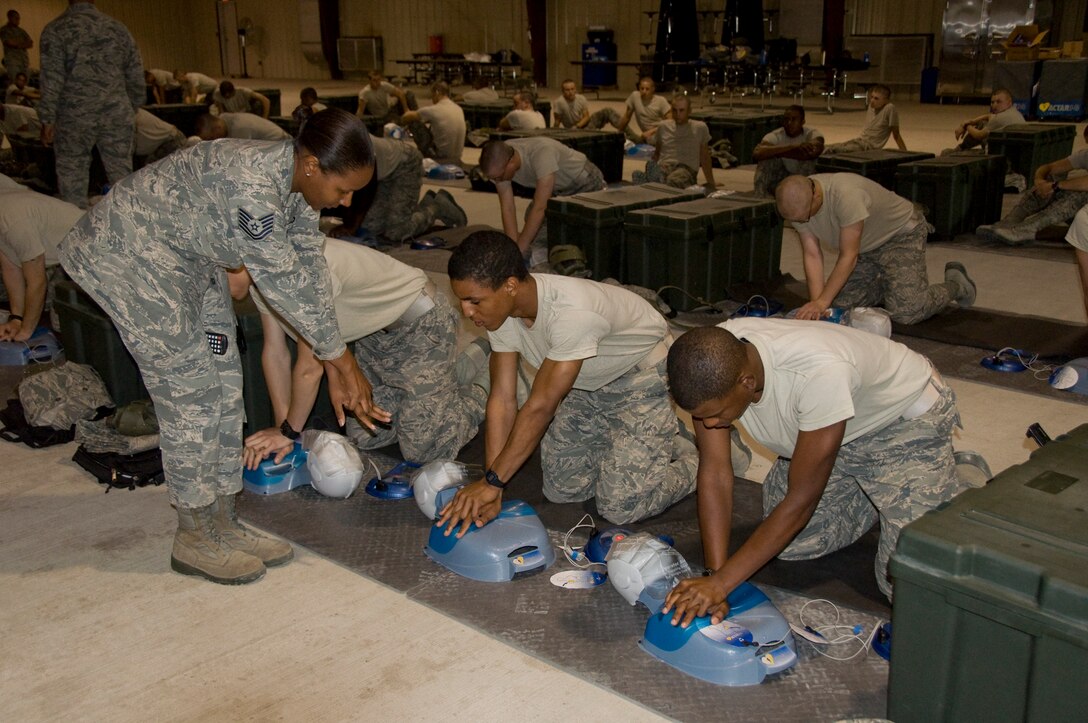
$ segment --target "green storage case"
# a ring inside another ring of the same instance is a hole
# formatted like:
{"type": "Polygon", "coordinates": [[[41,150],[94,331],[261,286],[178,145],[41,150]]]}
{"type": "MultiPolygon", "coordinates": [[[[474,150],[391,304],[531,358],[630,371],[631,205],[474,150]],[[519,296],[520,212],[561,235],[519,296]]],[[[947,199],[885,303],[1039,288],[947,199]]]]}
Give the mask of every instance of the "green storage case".
{"type": "Polygon", "coordinates": [[[1076,128],[1075,124],[1026,123],[1013,125],[991,132],[988,138],[988,153],[1005,156],[1009,164],[1009,171],[1023,175],[1030,187],[1035,173],[1039,166],[1068,157],[1071,153],[1076,135],[1076,128]]]}
{"type": "MultiPolygon", "coordinates": [[[[260,315],[252,299],[247,297],[244,301],[234,303],[234,310],[238,325],[237,343],[240,353],[243,375],[243,397],[246,417],[245,428],[247,434],[276,425],[264,375],[261,360],[264,338],[260,315]]],[[[313,411],[305,426],[336,430],[337,424],[329,399],[327,379],[323,377],[313,411]]],[[[297,348],[289,337],[288,344],[293,361],[297,348]]]]}
{"type": "Polygon", "coordinates": [[[332,108],[334,107],[354,114],[358,111],[359,99],[357,92],[356,94],[333,95],[318,96],[318,101],[328,107],[332,108]]]}
{"type": "Polygon", "coordinates": [[[284,116],[272,116],[268,119],[293,137],[297,136],[299,128],[299,123],[291,116],[284,116]]]}
{"type": "Polygon", "coordinates": [[[547,129],[495,131],[488,136],[492,140],[506,140],[539,136],[552,138],[577,151],[581,152],[601,170],[606,182],[612,183],[622,180],[624,152],[624,135],[617,132],[593,130],[549,128],[547,129]]]}
{"type": "Polygon", "coordinates": [[[593,278],[599,280],[610,277],[625,281],[624,246],[624,219],[629,212],[703,197],[701,192],[674,188],[663,184],[652,183],[608,189],[602,191],[551,198],[546,211],[548,247],[565,244],[573,244],[583,249],[593,278]]]}
{"type": "Polygon", "coordinates": [[[125,347],[110,318],[76,283],[69,281],[59,281],[56,286],[54,305],[60,324],[60,331],[67,360],[91,366],[103,380],[115,404],[119,406],[149,397],[135,362],[125,347]]]}
{"type": "Polygon", "coordinates": [[[753,196],[737,195],[719,199],[708,198],[633,212],[627,215],[625,222],[626,281],[656,290],[666,286],[677,287],[687,293],[669,293],[664,296],[670,304],[682,310],[689,310],[699,305],[694,296],[711,303],[726,298],[731,284],[772,280],[779,275],[783,224],[772,200],[753,196]]]}
{"type": "Polygon", "coordinates": [[[1000,204],[1002,199],[1005,159],[1001,156],[986,156],[974,154],[946,156],[902,164],[897,167],[895,193],[925,207],[927,220],[934,225],[936,235],[946,238],[973,231],[979,225],[996,221],[1000,215],[1000,204]]]}
{"type": "Polygon", "coordinates": [[[208,112],[208,104],[197,104],[175,103],[173,104],[155,104],[145,105],[144,109],[162,120],[175,126],[187,137],[196,135],[196,121],[198,117],[208,112]]]}
{"type": "Polygon", "coordinates": [[[1088,689],[1088,447],[1088,424],[1034,452],[1029,461],[1000,473],[986,487],[968,490],[937,511],[930,512],[904,528],[889,567],[895,583],[888,717],[898,723],[949,721],[1084,721],[1088,689]]]}
{"type": "Polygon", "coordinates": [[[833,173],[846,172],[858,174],[874,181],[894,192],[896,188],[896,174],[898,165],[934,158],[934,154],[926,152],[904,151],[885,149],[859,151],[823,156],[817,159],[816,173],[833,173]]]}
{"type": "MultiPolygon", "coordinates": [[[[281,92],[279,88],[264,88],[260,89],[254,89],[254,92],[260,93],[269,99],[270,104],[269,117],[282,115],[281,92]]],[[[260,115],[263,110],[260,103],[252,103],[252,111],[260,115]]]]}
{"type": "Polygon", "coordinates": [[[731,152],[738,160],[739,165],[754,163],[752,156],[754,149],[766,134],[781,126],[782,113],[766,113],[755,111],[730,111],[726,109],[703,109],[692,113],[691,118],[707,123],[712,144],[724,139],[731,143],[731,152]]]}

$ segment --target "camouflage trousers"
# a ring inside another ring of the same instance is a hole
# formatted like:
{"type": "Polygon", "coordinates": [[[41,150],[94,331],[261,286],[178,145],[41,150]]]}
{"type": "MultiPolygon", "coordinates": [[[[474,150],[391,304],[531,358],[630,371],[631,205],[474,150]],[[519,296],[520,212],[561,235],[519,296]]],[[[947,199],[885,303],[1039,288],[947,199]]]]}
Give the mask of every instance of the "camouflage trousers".
{"type": "Polygon", "coordinates": [[[595,497],[597,509],[601,516],[614,524],[625,524],[657,515],[695,490],[698,459],[696,447],[688,435],[679,433],[682,427],[671,405],[666,386],[665,360],[644,369],[635,368],[595,392],[572,389],[562,402],[541,442],[541,457],[544,496],[554,502],[576,502],[595,497]]]}
{"type": "MultiPolygon", "coordinates": [[[[892,587],[887,574],[887,566],[902,527],[971,486],[957,477],[952,447],[952,429],[960,423],[953,390],[945,386],[929,411],[910,420],[900,419],[879,430],[841,446],[822,497],[810,521],[778,557],[785,560],[813,559],[847,546],[862,536],[879,520],[880,534],[875,569],[878,587],[891,599],[892,587]]],[[[763,509],[765,518],[784,498],[787,491],[790,460],[778,458],[763,483],[763,509]]]]}
{"type": "Polygon", "coordinates": [[[132,157],[134,126],[134,117],[129,106],[127,114],[120,114],[107,117],[70,118],[66,117],[57,118],[54,143],[57,182],[61,199],[82,208],[88,208],[88,190],[93,148],[97,146],[108,179],[111,184],[132,173],[132,157]]]}
{"type": "Polygon", "coordinates": [[[600,130],[607,124],[617,128],[621,120],[620,116],[613,108],[604,108],[593,113],[584,129],[600,130]]]}
{"type": "Polygon", "coordinates": [[[927,226],[923,217],[915,215],[913,228],[899,232],[879,247],[859,255],[855,268],[834,302],[836,307],[883,306],[889,313],[893,321],[904,324],[913,324],[928,318],[948,307],[956,297],[959,290],[955,284],[947,282],[929,285],[925,256],[927,226]]]}
{"type": "Polygon", "coordinates": [[[879,147],[871,143],[860,138],[856,138],[844,142],[827,145],[821,155],[834,155],[834,154],[878,149],[879,147]]]}
{"type": "Polygon", "coordinates": [[[1063,190],[1044,198],[1037,193],[1034,188],[1024,194],[1010,213],[996,225],[1024,232],[1024,236],[1032,236],[1040,230],[1052,225],[1071,223],[1077,212],[1088,203],[1088,191],[1069,191],[1063,190]]]}
{"type": "Polygon", "coordinates": [[[361,227],[376,235],[380,235],[397,242],[414,237],[430,228],[435,218],[435,209],[432,204],[420,204],[420,191],[422,184],[422,155],[419,150],[407,145],[408,158],[393,169],[391,173],[379,182],[374,199],[363,220],[361,227]]]}
{"type": "MultiPolygon", "coordinates": [[[[777,186],[780,182],[793,173],[787,169],[782,158],[772,158],[757,163],[754,179],[754,185],[755,193],[762,196],[773,197],[777,186]]],[[[816,173],[816,160],[798,161],[799,167],[795,174],[808,176],[816,173]]]]}
{"type": "Polygon", "coordinates": [[[235,338],[235,321],[225,271],[215,268],[194,272],[191,262],[160,246],[153,260],[132,258],[124,254],[96,253],[102,243],[73,243],[61,259],[67,273],[108,313],[139,368],[158,417],[164,473],[172,504],[181,509],[209,506],[217,496],[238,493],[242,487],[242,434],[244,417],[241,364],[235,338]],[[225,355],[212,355],[205,332],[223,333],[229,340],[225,355]]]}
{"type": "MultiPolygon", "coordinates": [[[[556,188],[553,192],[553,196],[566,196],[603,190],[606,188],[607,184],[600,169],[593,162],[587,161],[583,170],[572,183],[562,188],[556,188]]],[[[548,258],[547,227],[546,217],[531,245],[530,254],[530,268],[547,262],[548,258]]],[[[525,212],[525,219],[527,219],[534,206],[535,201],[531,201],[525,212]]]]}
{"type": "Polygon", "coordinates": [[[661,164],[653,160],[649,160],[646,165],[645,174],[645,182],[662,183],[672,187],[685,188],[697,184],[698,170],[678,163],[671,163],[661,164]]]}
{"type": "Polygon", "coordinates": [[[487,394],[482,387],[471,385],[459,386],[455,375],[455,362],[459,316],[442,293],[436,293],[435,308],[407,325],[389,332],[379,331],[354,342],[354,357],[372,385],[374,402],[394,415],[390,426],[381,425],[376,435],[349,417],[347,435],[362,449],[375,449],[399,442],[404,459],[420,463],[436,460],[453,460],[465,444],[475,436],[484,417],[487,394]]]}

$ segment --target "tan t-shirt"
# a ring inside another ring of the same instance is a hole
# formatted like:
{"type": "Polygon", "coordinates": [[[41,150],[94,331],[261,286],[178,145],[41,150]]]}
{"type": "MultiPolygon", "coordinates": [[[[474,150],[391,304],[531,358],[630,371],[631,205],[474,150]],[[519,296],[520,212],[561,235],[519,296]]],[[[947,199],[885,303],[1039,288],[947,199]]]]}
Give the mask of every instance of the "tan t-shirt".
{"type": "MultiPolygon", "coordinates": [[[[330,273],[333,304],[341,336],[346,344],[379,331],[400,318],[416,299],[428,280],[423,270],[411,267],[385,254],[365,246],[327,237],[323,251],[330,273]]],[[[254,301],[261,313],[271,313],[256,287],[250,287],[254,301]]],[[[279,324],[293,338],[297,338],[295,332],[280,318],[279,324]]]]}
{"type": "Polygon", "coordinates": [[[557,174],[553,195],[562,195],[565,189],[570,188],[584,170],[588,161],[586,156],[551,138],[540,136],[534,137],[512,139],[505,141],[519,153],[521,163],[512,180],[527,188],[536,188],[538,180],[552,173],[557,174]]]}
{"type": "Polygon", "coordinates": [[[897,111],[892,103],[889,103],[878,112],[874,112],[870,107],[866,113],[866,124],[861,133],[860,139],[875,148],[883,148],[891,134],[891,129],[900,125],[897,111]]]}
{"type": "Polygon", "coordinates": [[[516,109],[509,112],[504,118],[512,130],[522,130],[543,129],[547,127],[546,121],[541,113],[535,110],[520,110],[516,109]]]}
{"type": "MultiPolygon", "coordinates": [[[[798,136],[794,137],[788,136],[784,128],[779,128],[766,134],[761,140],[761,144],[769,144],[774,146],[787,147],[824,140],[823,134],[817,129],[806,126],[798,136]]],[[[802,160],[788,158],[780,158],[786,170],[792,174],[800,173],[802,160]]]]}
{"type": "Polygon", "coordinates": [[[437,103],[419,108],[419,114],[429,125],[438,154],[435,160],[441,163],[460,163],[465,143],[466,127],[463,109],[448,98],[443,98],[437,103]]]}
{"type": "Polygon", "coordinates": [[[44,254],[46,266],[53,266],[59,263],[57,250],[61,242],[72,227],[83,215],[84,211],[72,204],[13,183],[5,176],[0,176],[5,182],[0,193],[0,253],[17,266],[44,254]]]}
{"type": "Polygon", "coordinates": [[[710,142],[709,129],[703,121],[691,120],[679,126],[673,119],[660,122],[654,140],[659,152],[658,163],[664,165],[677,163],[697,171],[700,167],[700,150],[710,142]]]}
{"type": "Polygon", "coordinates": [[[285,131],[274,123],[257,115],[246,112],[223,113],[219,116],[227,126],[228,137],[233,138],[276,141],[289,139],[291,136],[285,131]]]}
{"type": "Polygon", "coordinates": [[[655,95],[649,104],[644,104],[638,90],[631,92],[626,101],[626,107],[632,110],[639,127],[644,134],[656,127],[663,121],[671,109],[670,104],[661,96],[655,95]]]}
{"type": "Polygon", "coordinates": [[[761,399],[747,408],[738,421],[757,441],[782,457],[792,458],[799,431],[814,431],[846,419],[844,444],[894,423],[921,396],[931,374],[931,366],[925,358],[901,344],[863,331],[840,325],[809,321],[747,318],[730,320],[718,325],[752,344],[760,354],[765,376],[761,399]]]}
{"type": "Polygon", "coordinates": [[[584,360],[573,388],[588,391],[595,391],[626,373],[648,355],[667,333],[666,320],[642,298],[623,288],[588,280],[549,274],[532,274],[537,286],[538,311],[532,327],[527,327],[523,320],[511,317],[497,330],[489,333],[492,351],[517,352],[531,365],[539,367],[546,358],[555,361],[584,360]]]}
{"type": "Polygon", "coordinates": [[[799,232],[806,231],[838,251],[842,228],[860,222],[864,222],[860,243],[860,252],[870,251],[880,246],[915,220],[915,209],[911,202],[893,193],[874,181],[853,173],[836,173],[832,174],[815,174],[809,177],[823,190],[824,199],[819,211],[804,223],[794,222],[794,228],[799,232]]]}
{"type": "Polygon", "coordinates": [[[584,95],[580,94],[576,94],[574,100],[569,103],[563,96],[559,96],[553,103],[553,112],[559,119],[562,126],[566,128],[574,128],[581,119],[583,115],[588,109],[588,102],[584,95]]]}

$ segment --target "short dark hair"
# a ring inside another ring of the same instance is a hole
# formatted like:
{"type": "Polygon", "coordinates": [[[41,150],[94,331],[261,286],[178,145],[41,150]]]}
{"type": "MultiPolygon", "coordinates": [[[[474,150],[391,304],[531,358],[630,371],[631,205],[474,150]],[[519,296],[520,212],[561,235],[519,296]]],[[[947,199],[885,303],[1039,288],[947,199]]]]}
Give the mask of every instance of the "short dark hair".
{"type": "Polygon", "coordinates": [[[719,326],[693,328],[681,335],[670,348],[667,361],[667,372],[670,393],[681,408],[689,412],[709,400],[723,397],[736,385],[747,356],[744,344],[728,331],[719,326]]]}
{"type": "Polygon", "coordinates": [[[335,173],[374,166],[374,151],[366,126],[353,114],[337,108],[328,108],[310,116],[301,126],[295,144],[298,151],[306,150],[316,157],[323,171],[335,173]]]}
{"type": "Polygon", "coordinates": [[[479,165],[484,174],[490,176],[492,170],[505,167],[512,157],[515,151],[513,147],[501,140],[489,140],[481,147],[481,151],[479,165]]]}
{"type": "Polygon", "coordinates": [[[1013,95],[1009,89],[1002,87],[998,87],[1000,88],[995,88],[991,94],[991,96],[1000,95],[1006,96],[1009,100],[1013,100],[1013,95]]]}
{"type": "Polygon", "coordinates": [[[869,87],[871,91],[876,91],[882,93],[885,97],[890,99],[892,95],[892,91],[887,85],[881,84],[875,84],[869,87]]]}
{"type": "Polygon", "coordinates": [[[227,80],[223,80],[219,86],[219,91],[222,96],[227,97],[232,95],[235,91],[235,86],[231,81],[227,80]]]}
{"type": "Polygon", "coordinates": [[[438,81],[433,83],[431,87],[432,94],[438,94],[444,96],[449,96],[450,92],[450,85],[444,81],[438,81]]]}
{"type": "Polygon", "coordinates": [[[198,116],[194,124],[195,135],[201,138],[221,128],[225,136],[226,132],[225,120],[209,113],[205,113],[198,116]]]}
{"type": "Polygon", "coordinates": [[[454,250],[448,262],[448,275],[451,281],[470,280],[491,289],[498,289],[508,278],[513,277],[523,281],[529,276],[520,248],[508,235],[496,230],[481,230],[469,234],[454,250]]]}
{"type": "Polygon", "coordinates": [[[793,104],[786,107],[783,112],[783,117],[786,112],[793,111],[798,113],[803,121],[805,118],[805,110],[803,106],[797,104],[793,104]]]}
{"type": "Polygon", "coordinates": [[[300,99],[312,98],[316,100],[317,98],[317,93],[315,87],[304,87],[300,92],[300,99]]]}

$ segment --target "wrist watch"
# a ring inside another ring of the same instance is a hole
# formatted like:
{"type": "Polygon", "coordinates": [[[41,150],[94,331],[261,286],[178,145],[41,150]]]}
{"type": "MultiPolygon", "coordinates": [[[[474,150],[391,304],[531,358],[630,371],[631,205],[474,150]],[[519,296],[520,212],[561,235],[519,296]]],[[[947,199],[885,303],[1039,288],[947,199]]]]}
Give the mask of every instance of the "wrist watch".
{"type": "Polygon", "coordinates": [[[295,431],[288,421],[285,419],[280,426],[279,430],[282,435],[292,441],[296,440],[301,436],[299,432],[295,431]]]}
{"type": "Polygon", "coordinates": [[[505,484],[493,470],[488,469],[485,473],[485,480],[488,485],[495,487],[501,490],[505,488],[505,484]]]}

